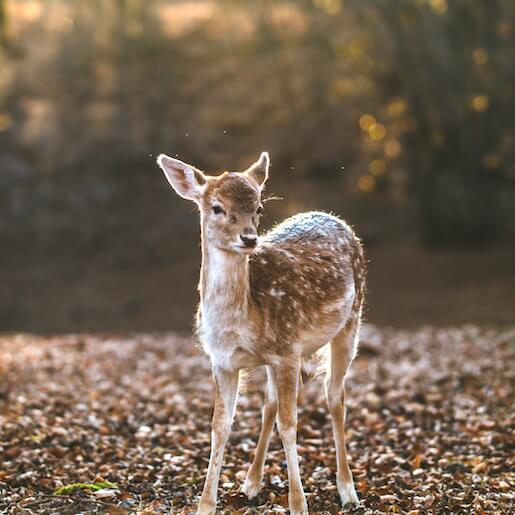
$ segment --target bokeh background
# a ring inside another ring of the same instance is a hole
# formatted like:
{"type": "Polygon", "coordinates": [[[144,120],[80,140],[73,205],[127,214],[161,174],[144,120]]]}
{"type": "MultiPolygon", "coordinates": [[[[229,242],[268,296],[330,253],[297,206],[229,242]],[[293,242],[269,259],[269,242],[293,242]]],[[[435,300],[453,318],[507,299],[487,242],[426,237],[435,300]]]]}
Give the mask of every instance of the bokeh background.
{"type": "Polygon", "coordinates": [[[196,287],[199,265],[198,219],[194,207],[173,194],[154,161],[162,151],[211,172],[244,169],[265,149],[271,153],[272,165],[267,194],[284,198],[266,203],[265,228],[296,212],[309,209],[333,210],[348,220],[364,240],[370,264],[367,320],[383,325],[513,324],[515,307],[515,11],[512,0],[275,0],[246,2],[231,0],[0,0],[0,330],[44,332],[189,330],[197,299],[196,287]]]}

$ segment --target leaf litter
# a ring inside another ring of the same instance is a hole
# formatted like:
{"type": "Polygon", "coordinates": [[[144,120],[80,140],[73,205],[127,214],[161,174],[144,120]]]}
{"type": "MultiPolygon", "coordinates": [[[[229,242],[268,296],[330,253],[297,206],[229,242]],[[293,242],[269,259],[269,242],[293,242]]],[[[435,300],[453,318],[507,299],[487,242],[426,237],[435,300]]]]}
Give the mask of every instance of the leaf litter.
{"type": "MultiPolygon", "coordinates": [[[[44,337],[17,333],[0,338],[0,514],[112,514],[193,513],[200,494],[208,461],[213,392],[208,361],[191,339],[171,334],[97,335],[84,334],[44,337]]],[[[359,514],[385,513],[430,514],[489,513],[506,514],[515,512],[514,432],[515,334],[514,330],[470,327],[448,329],[421,328],[415,332],[364,326],[360,353],[347,380],[347,438],[350,462],[361,501],[360,506],[344,512],[359,514]]],[[[241,394],[233,428],[226,451],[219,492],[218,513],[286,513],[288,503],[286,466],[278,435],[272,438],[262,491],[252,502],[239,492],[259,434],[262,395],[259,390],[247,389],[241,394]]],[[[299,411],[299,451],[302,476],[311,513],[342,514],[335,485],[335,457],[331,426],[320,381],[306,381],[299,411]]]]}

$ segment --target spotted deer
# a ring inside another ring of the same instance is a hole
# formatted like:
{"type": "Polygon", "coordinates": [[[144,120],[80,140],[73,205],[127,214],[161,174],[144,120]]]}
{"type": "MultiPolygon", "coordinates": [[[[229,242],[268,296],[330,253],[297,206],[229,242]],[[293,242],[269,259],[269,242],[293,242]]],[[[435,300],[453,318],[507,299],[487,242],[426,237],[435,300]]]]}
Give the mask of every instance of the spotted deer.
{"type": "Polygon", "coordinates": [[[162,154],[156,159],[177,195],[196,203],[200,211],[202,260],[199,285],[200,299],[197,315],[197,329],[203,348],[211,360],[215,392],[209,466],[197,514],[215,514],[218,485],[224,450],[229,434],[236,406],[240,369],[265,365],[267,382],[262,424],[255,455],[241,490],[251,499],[260,492],[266,454],[275,420],[286,456],[289,482],[289,506],[291,514],[308,514],[308,509],[301,481],[296,444],[297,432],[297,395],[302,357],[312,354],[326,344],[331,345],[326,384],[326,396],[332,421],[337,461],[337,488],[343,505],[359,503],[347,459],[344,428],[345,414],[344,379],[357,350],[365,280],[365,263],[361,243],[352,230],[343,220],[320,211],[296,214],[259,238],[257,231],[263,208],[261,195],[268,177],[269,155],[264,151],[257,162],[241,173],[226,172],[213,177],[177,159],[162,154]]]}

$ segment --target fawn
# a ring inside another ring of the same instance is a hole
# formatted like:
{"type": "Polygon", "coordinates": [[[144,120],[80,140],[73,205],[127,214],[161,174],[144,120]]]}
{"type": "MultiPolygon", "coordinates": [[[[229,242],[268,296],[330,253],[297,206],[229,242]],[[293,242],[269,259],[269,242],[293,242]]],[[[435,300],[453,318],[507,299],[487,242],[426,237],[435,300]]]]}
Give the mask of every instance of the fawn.
{"type": "Polygon", "coordinates": [[[347,460],[344,429],[345,411],[344,379],[357,350],[365,280],[365,262],[360,241],[346,223],[337,217],[321,212],[308,212],[291,217],[260,238],[257,231],[262,211],[261,194],[268,177],[269,157],[265,151],[245,172],[209,176],[182,161],[161,154],[157,160],[171,186],[181,197],[195,202],[200,210],[202,263],[199,284],[200,300],[197,316],[197,329],[203,348],[211,360],[215,390],[211,451],[207,474],[197,514],[215,514],[219,478],[224,452],[236,406],[240,369],[264,365],[268,374],[262,425],[255,456],[242,489],[250,499],[260,492],[266,454],[275,418],[286,456],[289,482],[289,506],[291,514],[307,514],[308,510],[300,476],[296,444],[297,430],[297,396],[301,359],[330,342],[330,365],[327,372],[326,395],[332,422],[337,458],[337,486],[342,504],[359,504],[347,460]]]}

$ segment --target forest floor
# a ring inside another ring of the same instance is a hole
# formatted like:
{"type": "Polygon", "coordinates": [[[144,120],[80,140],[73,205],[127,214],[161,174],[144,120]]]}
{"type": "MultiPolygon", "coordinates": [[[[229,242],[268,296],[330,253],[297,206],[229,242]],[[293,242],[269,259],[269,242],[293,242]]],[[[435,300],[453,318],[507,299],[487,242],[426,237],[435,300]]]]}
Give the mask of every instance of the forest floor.
{"type": "MultiPolygon", "coordinates": [[[[208,459],[213,390],[207,360],[190,338],[169,334],[35,336],[20,334],[0,336],[0,514],[67,514],[192,513],[202,487],[208,459]],[[78,482],[97,483],[104,481],[112,483],[77,490],[54,496],[55,489],[78,482]]],[[[361,350],[347,381],[347,428],[349,459],[362,504],[346,513],[475,514],[515,512],[514,432],[515,330],[468,327],[449,329],[425,328],[409,331],[363,327],[361,350]]],[[[284,457],[277,434],[272,440],[262,493],[250,502],[239,491],[254,450],[260,423],[261,393],[249,387],[240,396],[236,418],[226,452],[219,493],[219,513],[285,513],[287,509],[287,481],[284,457]]],[[[335,459],[331,428],[320,380],[306,381],[299,413],[299,448],[301,472],[311,513],[337,514],[340,509],[335,486],[335,459]]]]}

